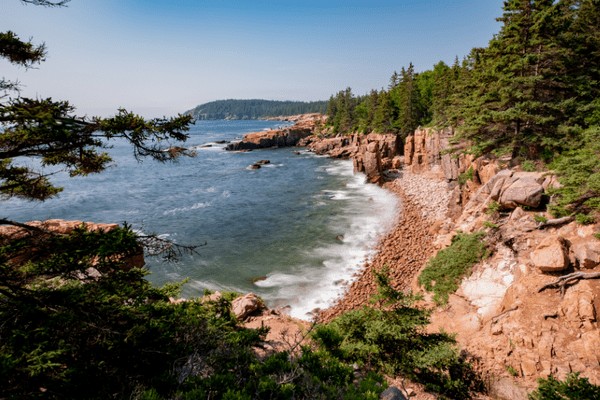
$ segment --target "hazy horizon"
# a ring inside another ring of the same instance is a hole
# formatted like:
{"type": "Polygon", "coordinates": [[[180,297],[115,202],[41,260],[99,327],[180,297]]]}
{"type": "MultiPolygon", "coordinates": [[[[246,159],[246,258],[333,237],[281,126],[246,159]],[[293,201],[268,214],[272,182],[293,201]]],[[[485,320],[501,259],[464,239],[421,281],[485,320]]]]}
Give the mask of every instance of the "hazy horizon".
{"type": "Polygon", "coordinates": [[[386,86],[391,74],[412,62],[417,72],[428,69],[441,60],[449,63],[468,54],[471,48],[485,46],[500,27],[495,18],[501,15],[502,1],[459,0],[451,2],[433,1],[350,0],[293,2],[262,0],[240,4],[229,0],[179,0],[176,5],[165,0],[72,0],[65,8],[51,8],[27,5],[18,0],[4,0],[3,11],[0,15],[0,29],[13,31],[22,38],[47,45],[47,60],[35,69],[25,70],[0,60],[0,76],[21,82],[24,96],[70,101],[81,115],[112,115],[120,106],[146,116],[161,116],[185,111],[205,102],[228,99],[257,99],[306,101],[327,100],[330,95],[349,86],[357,95],[386,86]]]}

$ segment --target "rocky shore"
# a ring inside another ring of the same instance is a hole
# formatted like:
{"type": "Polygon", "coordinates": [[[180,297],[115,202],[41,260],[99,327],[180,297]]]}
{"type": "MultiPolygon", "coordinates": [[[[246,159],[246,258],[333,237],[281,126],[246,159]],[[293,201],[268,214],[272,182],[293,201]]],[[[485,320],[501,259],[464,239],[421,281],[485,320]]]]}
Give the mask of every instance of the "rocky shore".
{"type": "Polygon", "coordinates": [[[299,143],[314,152],[340,158],[353,158],[356,172],[364,172],[370,182],[378,183],[399,196],[401,205],[394,227],[381,239],[376,252],[348,287],[345,295],[332,307],[319,313],[319,320],[328,321],[346,311],[365,306],[376,289],[373,273],[387,267],[395,288],[428,294],[415,282],[419,272],[438,251],[450,245],[457,232],[485,232],[490,257],[474,267],[473,272],[463,279],[459,289],[444,307],[437,307],[431,301],[423,304],[433,309],[431,331],[442,330],[455,333],[460,347],[470,355],[486,378],[493,399],[526,399],[528,391],[534,388],[538,378],[553,375],[562,380],[569,372],[579,372],[593,383],[600,384],[600,331],[597,318],[600,307],[600,280],[585,277],[600,276],[600,241],[593,235],[600,230],[600,225],[579,225],[571,218],[555,220],[544,210],[548,189],[559,183],[551,173],[521,171],[510,159],[476,158],[461,151],[461,146],[451,146],[452,130],[419,129],[401,145],[390,135],[354,135],[324,138],[317,135],[306,136],[299,143]]]}
{"type": "MultiPolygon", "coordinates": [[[[347,311],[365,306],[376,291],[374,272],[387,269],[394,288],[426,294],[422,306],[432,309],[430,331],[454,332],[460,348],[473,360],[486,379],[493,399],[527,399],[527,392],[535,387],[537,379],[551,374],[562,380],[569,372],[579,372],[595,384],[600,384],[600,329],[598,321],[600,306],[600,279],[577,278],[583,276],[600,276],[600,240],[595,236],[600,230],[600,224],[579,225],[571,218],[555,220],[545,210],[549,189],[559,183],[551,173],[522,171],[508,159],[476,158],[451,145],[452,130],[419,129],[402,143],[397,136],[376,134],[323,137],[323,116],[296,117],[297,124],[287,128],[249,134],[228,150],[246,150],[263,147],[303,145],[313,152],[339,158],[352,158],[356,173],[364,173],[369,181],[380,185],[399,196],[400,204],[393,227],[380,240],[375,252],[348,286],[345,294],[331,307],[318,313],[318,322],[327,322],[347,311]],[[485,232],[490,256],[473,268],[443,307],[428,301],[428,295],[417,283],[418,274],[438,251],[449,246],[457,232],[485,232]]],[[[288,349],[304,337],[308,323],[290,318],[282,311],[261,308],[240,318],[249,327],[269,326],[272,330],[268,340],[272,349],[288,349]]],[[[415,399],[428,398],[420,392],[415,399]]]]}
{"type": "Polygon", "coordinates": [[[399,174],[397,178],[390,182],[385,183],[383,187],[393,192],[399,197],[401,205],[393,228],[380,241],[376,249],[375,255],[365,263],[363,269],[349,287],[346,294],[332,307],[319,313],[319,321],[326,322],[347,311],[359,308],[368,304],[371,297],[375,294],[377,289],[373,273],[387,269],[394,287],[403,291],[412,291],[414,287],[414,281],[422,267],[433,254],[433,238],[429,229],[432,223],[439,216],[445,214],[447,206],[441,201],[423,206],[425,198],[430,196],[443,199],[447,191],[437,181],[417,176],[409,172],[399,174]]]}

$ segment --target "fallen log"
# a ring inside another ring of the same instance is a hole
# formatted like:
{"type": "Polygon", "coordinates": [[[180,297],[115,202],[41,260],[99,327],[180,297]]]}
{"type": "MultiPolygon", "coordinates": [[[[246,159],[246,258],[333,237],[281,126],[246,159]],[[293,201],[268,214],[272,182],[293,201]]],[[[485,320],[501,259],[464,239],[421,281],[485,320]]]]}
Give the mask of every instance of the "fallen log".
{"type": "Polygon", "coordinates": [[[538,225],[538,229],[543,229],[547,227],[557,226],[569,223],[575,220],[575,217],[571,216],[567,216],[567,217],[558,218],[554,219],[551,219],[541,223],[538,225]]]}

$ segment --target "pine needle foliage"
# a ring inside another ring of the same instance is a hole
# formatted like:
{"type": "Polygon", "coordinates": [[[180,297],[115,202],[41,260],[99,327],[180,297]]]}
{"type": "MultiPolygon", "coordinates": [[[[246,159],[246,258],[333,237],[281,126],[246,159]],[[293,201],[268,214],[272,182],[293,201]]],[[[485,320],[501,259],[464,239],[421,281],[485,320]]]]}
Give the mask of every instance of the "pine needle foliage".
{"type": "Polygon", "coordinates": [[[415,296],[398,291],[392,287],[387,273],[383,271],[376,274],[379,292],[371,306],[345,313],[328,324],[317,327],[313,337],[332,356],[350,363],[355,363],[368,370],[378,371],[393,376],[401,375],[424,384],[427,390],[437,393],[443,398],[462,399],[470,398],[471,390],[481,389],[480,383],[470,366],[459,353],[451,336],[444,333],[426,333],[424,328],[429,322],[429,315],[428,311],[414,307],[415,296]]]}
{"type": "Polygon", "coordinates": [[[578,373],[572,373],[567,376],[565,380],[559,380],[552,376],[538,380],[538,388],[529,395],[529,400],[563,400],[567,399],[574,400],[600,400],[600,386],[591,384],[587,378],[580,377],[578,373]]]}
{"type": "Polygon", "coordinates": [[[418,279],[420,284],[424,286],[427,290],[434,292],[434,301],[439,304],[443,304],[447,303],[449,295],[457,290],[462,278],[468,274],[473,266],[487,255],[486,245],[483,241],[485,234],[481,232],[471,234],[459,233],[454,237],[450,246],[439,251],[436,256],[430,260],[418,279]]]}

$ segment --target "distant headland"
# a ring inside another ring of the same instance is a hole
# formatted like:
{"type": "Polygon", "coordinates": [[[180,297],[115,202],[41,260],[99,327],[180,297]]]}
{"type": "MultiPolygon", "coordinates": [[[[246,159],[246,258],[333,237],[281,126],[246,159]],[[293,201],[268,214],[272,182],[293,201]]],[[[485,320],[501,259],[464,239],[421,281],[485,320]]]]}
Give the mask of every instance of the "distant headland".
{"type": "Polygon", "coordinates": [[[313,101],[309,102],[297,101],[283,101],[256,99],[241,100],[239,99],[229,99],[209,102],[197,106],[192,109],[185,112],[184,114],[193,116],[196,120],[216,120],[220,119],[233,120],[242,120],[265,119],[272,117],[276,117],[312,113],[325,113],[328,101],[313,101]]]}

